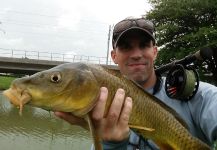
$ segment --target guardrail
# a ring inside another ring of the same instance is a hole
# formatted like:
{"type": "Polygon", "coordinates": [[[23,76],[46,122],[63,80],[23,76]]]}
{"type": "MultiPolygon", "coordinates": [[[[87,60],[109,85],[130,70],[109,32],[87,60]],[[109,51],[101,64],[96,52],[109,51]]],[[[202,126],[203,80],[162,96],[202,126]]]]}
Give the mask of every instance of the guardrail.
{"type": "Polygon", "coordinates": [[[32,51],[23,50],[11,49],[0,48],[0,56],[3,57],[20,58],[30,59],[41,60],[55,61],[72,62],[88,62],[98,64],[114,65],[113,61],[110,59],[107,63],[107,58],[105,57],[90,56],[80,55],[67,54],[59,53],[46,52],[32,51]]]}

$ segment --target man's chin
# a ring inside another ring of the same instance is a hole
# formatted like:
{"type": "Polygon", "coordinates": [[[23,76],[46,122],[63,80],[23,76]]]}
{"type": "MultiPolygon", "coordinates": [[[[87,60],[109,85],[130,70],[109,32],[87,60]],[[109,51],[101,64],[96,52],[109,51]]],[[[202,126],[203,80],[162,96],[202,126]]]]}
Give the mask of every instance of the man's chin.
{"type": "Polygon", "coordinates": [[[143,77],[145,76],[143,75],[144,76],[140,75],[135,76],[135,75],[131,77],[131,81],[132,80],[136,82],[141,85],[142,85],[147,81],[147,77],[143,77]]]}
{"type": "Polygon", "coordinates": [[[147,81],[148,80],[137,80],[139,81],[135,81],[135,82],[143,87],[147,81]]]}

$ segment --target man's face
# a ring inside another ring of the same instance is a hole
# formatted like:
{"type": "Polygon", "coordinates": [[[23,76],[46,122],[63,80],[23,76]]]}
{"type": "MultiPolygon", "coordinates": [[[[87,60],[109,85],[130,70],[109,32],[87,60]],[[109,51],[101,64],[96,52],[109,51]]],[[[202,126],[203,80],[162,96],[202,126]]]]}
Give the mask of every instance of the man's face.
{"type": "Polygon", "coordinates": [[[152,41],[143,34],[139,33],[128,33],[128,34],[122,37],[119,41],[116,48],[112,51],[112,55],[113,61],[117,64],[118,64],[120,70],[122,74],[126,75],[129,78],[141,84],[147,81],[154,73],[154,61],[157,55],[157,50],[156,46],[154,46],[152,41]]]}

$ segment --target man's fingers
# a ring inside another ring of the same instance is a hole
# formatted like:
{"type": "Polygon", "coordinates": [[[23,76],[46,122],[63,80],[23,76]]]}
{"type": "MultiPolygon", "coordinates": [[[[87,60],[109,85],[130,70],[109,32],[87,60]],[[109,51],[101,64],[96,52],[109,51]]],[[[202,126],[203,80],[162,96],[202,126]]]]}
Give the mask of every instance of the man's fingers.
{"type": "Polygon", "coordinates": [[[111,126],[117,123],[118,118],[119,120],[120,112],[121,112],[125,97],[125,91],[122,89],[118,89],[116,93],[113,101],[109,110],[109,112],[106,119],[107,119],[108,123],[109,122],[111,123],[107,125],[111,125],[111,126]]]}
{"type": "Polygon", "coordinates": [[[105,109],[106,101],[108,97],[108,89],[104,87],[101,87],[100,89],[100,93],[98,101],[92,112],[92,116],[94,120],[101,120],[103,118],[105,109]]]}
{"type": "Polygon", "coordinates": [[[124,103],[123,109],[120,116],[119,120],[118,124],[119,122],[119,125],[124,127],[124,126],[128,125],[129,120],[131,112],[132,112],[132,98],[128,97],[127,97],[124,103]]]}

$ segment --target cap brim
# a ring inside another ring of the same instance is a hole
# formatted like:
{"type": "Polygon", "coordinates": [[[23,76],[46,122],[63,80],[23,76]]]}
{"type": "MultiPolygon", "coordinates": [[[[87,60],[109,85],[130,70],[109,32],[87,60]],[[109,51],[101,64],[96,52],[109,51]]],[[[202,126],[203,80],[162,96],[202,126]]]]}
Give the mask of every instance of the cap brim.
{"type": "Polygon", "coordinates": [[[134,30],[140,30],[147,34],[154,43],[155,45],[155,38],[154,37],[149,31],[139,27],[132,27],[122,32],[117,38],[116,42],[114,44],[114,48],[118,47],[117,46],[117,44],[119,41],[123,36],[124,35],[128,32],[134,30]]]}

